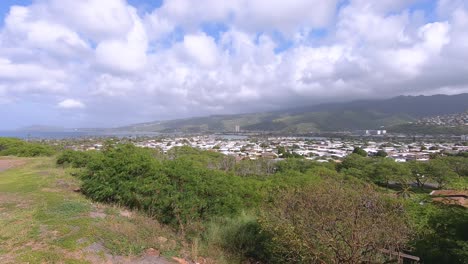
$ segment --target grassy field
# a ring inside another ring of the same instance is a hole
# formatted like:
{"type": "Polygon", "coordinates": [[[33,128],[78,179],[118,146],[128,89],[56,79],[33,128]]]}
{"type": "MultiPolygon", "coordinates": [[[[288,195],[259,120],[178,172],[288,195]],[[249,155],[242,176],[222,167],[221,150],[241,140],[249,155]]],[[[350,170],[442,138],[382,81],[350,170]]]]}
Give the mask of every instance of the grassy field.
{"type": "Polygon", "coordinates": [[[162,226],[155,221],[136,212],[131,212],[121,208],[93,203],[74,191],[78,186],[77,180],[72,177],[68,169],[56,168],[54,158],[44,158],[24,159],[4,157],[0,159],[14,161],[17,166],[0,172],[0,263],[158,263],[171,263],[166,260],[173,256],[184,256],[183,248],[174,232],[162,226]],[[163,257],[157,257],[160,251],[163,257]]]}

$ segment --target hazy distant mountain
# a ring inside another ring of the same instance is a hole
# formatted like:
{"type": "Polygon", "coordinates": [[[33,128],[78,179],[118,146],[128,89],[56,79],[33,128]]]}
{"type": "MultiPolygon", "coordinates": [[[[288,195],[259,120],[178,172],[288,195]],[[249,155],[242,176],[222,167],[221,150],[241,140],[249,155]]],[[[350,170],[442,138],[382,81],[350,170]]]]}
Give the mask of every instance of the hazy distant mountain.
{"type": "Polygon", "coordinates": [[[300,133],[347,130],[364,129],[374,129],[409,123],[417,120],[422,117],[458,113],[468,110],[468,94],[460,94],[458,95],[408,96],[399,96],[394,98],[382,100],[362,100],[343,103],[330,103],[272,112],[201,117],[139,124],[119,128],[119,130],[134,131],[171,132],[219,132],[234,131],[237,125],[244,131],[270,131],[300,133]]]}
{"type": "Polygon", "coordinates": [[[61,127],[50,126],[40,125],[34,125],[30,126],[24,127],[17,129],[17,131],[36,132],[61,132],[66,130],[65,128],[61,127]]]}

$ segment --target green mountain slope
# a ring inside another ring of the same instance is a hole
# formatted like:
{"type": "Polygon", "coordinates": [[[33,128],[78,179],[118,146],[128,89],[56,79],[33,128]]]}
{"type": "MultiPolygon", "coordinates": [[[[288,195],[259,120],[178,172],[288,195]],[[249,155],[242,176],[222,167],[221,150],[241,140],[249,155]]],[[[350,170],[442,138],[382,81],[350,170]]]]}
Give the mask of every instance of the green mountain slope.
{"type": "Polygon", "coordinates": [[[407,124],[425,116],[441,115],[468,111],[468,94],[449,95],[418,96],[401,96],[384,100],[364,100],[342,103],[324,104],[265,113],[259,113],[201,117],[139,124],[119,128],[119,130],[146,132],[222,132],[234,131],[236,126],[240,126],[242,131],[268,131],[298,133],[367,129],[377,129],[381,127],[388,127],[407,124]]]}

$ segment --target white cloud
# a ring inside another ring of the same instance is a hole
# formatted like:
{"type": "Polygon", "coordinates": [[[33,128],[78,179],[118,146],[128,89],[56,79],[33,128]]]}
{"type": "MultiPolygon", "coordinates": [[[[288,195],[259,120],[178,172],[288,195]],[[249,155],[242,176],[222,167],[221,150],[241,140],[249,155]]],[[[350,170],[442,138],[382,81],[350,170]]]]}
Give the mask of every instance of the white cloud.
{"type": "Polygon", "coordinates": [[[67,109],[80,109],[85,108],[85,106],[81,101],[73,99],[66,99],[60,102],[59,102],[57,106],[60,108],[67,109]]]}
{"type": "Polygon", "coordinates": [[[468,10],[464,0],[439,0],[433,17],[424,13],[425,9],[409,8],[414,2],[424,6],[425,0],[386,0],[382,1],[362,0],[341,1],[295,0],[290,1],[244,0],[223,1],[213,0],[165,0],[162,6],[146,13],[139,12],[124,0],[38,0],[27,6],[15,6],[11,8],[0,31],[0,103],[25,102],[41,102],[47,108],[59,99],[68,98],[56,105],[61,108],[84,108],[82,121],[101,125],[183,117],[197,115],[260,111],[328,101],[373,97],[385,97],[403,94],[421,94],[468,92],[468,10]]]}
{"type": "Polygon", "coordinates": [[[163,5],[160,9],[156,9],[149,17],[150,25],[154,26],[156,32],[163,32],[178,25],[188,29],[197,29],[199,25],[205,22],[218,22],[231,24],[238,28],[252,32],[261,31],[279,31],[288,34],[292,33],[296,30],[304,28],[321,28],[326,26],[332,21],[338,0],[320,1],[322,0],[293,0],[289,1],[277,0],[233,0],[229,1],[209,0],[192,1],[190,0],[172,0],[170,1],[164,1],[163,5]]]}
{"type": "Polygon", "coordinates": [[[137,15],[135,10],[131,9],[131,16],[133,19],[133,25],[130,31],[123,35],[124,39],[111,39],[102,41],[97,45],[96,54],[97,62],[102,65],[116,71],[133,72],[140,71],[145,67],[146,61],[146,54],[148,45],[148,41],[145,29],[141,20],[137,15]]]}
{"type": "Polygon", "coordinates": [[[122,78],[117,76],[113,76],[109,74],[103,74],[98,76],[92,86],[93,91],[92,92],[93,95],[104,96],[125,96],[130,93],[134,90],[135,86],[134,82],[126,78],[122,78]]]}
{"type": "Polygon", "coordinates": [[[78,1],[74,0],[41,0],[40,3],[43,3],[43,8],[47,9],[51,17],[50,19],[66,24],[75,29],[80,33],[97,42],[112,38],[120,38],[125,35],[134,28],[135,19],[134,16],[134,8],[127,5],[126,0],[82,0],[78,1]]]}
{"type": "Polygon", "coordinates": [[[11,60],[0,57],[0,79],[5,81],[7,80],[14,81],[29,80],[52,79],[63,79],[66,77],[64,72],[57,70],[51,70],[36,64],[24,63],[13,63],[11,60]]]}
{"type": "Polygon", "coordinates": [[[183,43],[184,52],[192,59],[193,59],[201,65],[209,67],[215,65],[218,59],[218,55],[217,46],[213,38],[208,36],[203,33],[198,33],[200,34],[185,35],[183,43]]]}
{"type": "Polygon", "coordinates": [[[290,33],[303,28],[319,28],[326,27],[330,22],[336,10],[337,0],[324,1],[318,0],[292,0],[288,1],[280,0],[259,0],[257,1],[242,1],[236,13],[236,24],[253,31],[276,30],[286,33],[290,33]]]}
{"type": "Polygon", "coordinates": [[[4,39],[8,43],[12,45],[26,46],[29,49],[38,49],[46,51],[47,53],[65,56],[71,56],[75,53],[85,51],[89,48],[87,43],[81,39],[79,35],[64,25],[42,19],[35,14],[33,9],[19,6],[13,6],[5,20],[4,39]]]}

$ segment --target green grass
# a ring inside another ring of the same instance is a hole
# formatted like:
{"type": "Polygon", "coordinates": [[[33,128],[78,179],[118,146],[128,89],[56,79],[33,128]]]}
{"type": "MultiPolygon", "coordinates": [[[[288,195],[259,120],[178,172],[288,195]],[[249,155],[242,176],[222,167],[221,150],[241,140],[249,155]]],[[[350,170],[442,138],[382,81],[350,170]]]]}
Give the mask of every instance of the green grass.
{"type": "Polygon", "coordinates": [[[166,227],[160,225],[154,220],[134,212],[131,217],[121,215],[122,209],[93,203],[80,194],[72,191],[79,186],[76,179],[70,176],[70,170],[56,167],[54,158],[32,158],[28,159],[12,158],[7,159],[23,160],[26,164],[0,173],[0,263],[95,263],[103,260],[104,252],[89,252],[84,249],[96,242],[106,248],[106,253],[127,256],[135,256],[140,254],[146,249],[151,247],[159,249],[164,255],[181,255],[181,247],[176,241],[176,234],[166,227]],[[93,217],[92,212],[99,212],[106,217],[93,217]]]}

